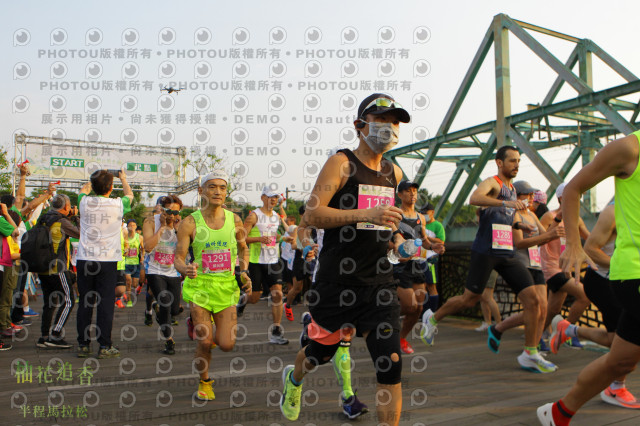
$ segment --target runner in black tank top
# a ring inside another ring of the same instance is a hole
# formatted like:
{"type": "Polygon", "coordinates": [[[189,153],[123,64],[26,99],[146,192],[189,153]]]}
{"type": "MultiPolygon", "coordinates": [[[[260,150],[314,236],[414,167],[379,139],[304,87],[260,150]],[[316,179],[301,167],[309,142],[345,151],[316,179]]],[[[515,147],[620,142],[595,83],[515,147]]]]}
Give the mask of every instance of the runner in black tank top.
{"type": "MultiPolygon", "coordinates": [[[[403,353],[410,354],[414,352],[411,344],[407,341],[407,337],[417,322],[422,311],[422,306],[425,300],[426,294],[425,272],[427,267],[426,257],[421,256],[423,252],[433,247],[426,233],[425,227],[426,221],[424,216],[414,210],[417,197],[418,184],[410,181],[402,181],[398,187],[398,197],[400,198],[403,215],[402,221],[398,224],[398,228],[405,240],[416,239],[422,239],[422,246],[416,256],[410,260],[403,259],[392,268],[398,286],[397,291],[401,306],[401,313],[404,317],[400,334],[401,349],[403,353]]],[[[444,247],[439,243],[436,248],[440,255],[444,247]]]]}
{"type": "MultiPolygon", "coordinates": [[[[542,338],[543,331],[551,323],[551,317],[547,313],[547,288],[541,268],[541,260],[539,247],[565,234],[556,222],[547,230],[540,222],[535,214],[527,208],[517,211],[514,217],[514,230],[513,235],[516,252],[516,260],[526,267],[531,276],[540,299],[540,308],[545,318],[546,323],[538,326],[536,339],[540,342],[539,351],[550,351],[542,338]]],[[[524,313],[520,312],[507,318],[491,327],[491,333],[500,336],[506,331],[524,324],[524,313]]],[[[514,183],[517,194],[518,200],[525,202],[528,206],[532,205],[534,194],[537,190],[525,181],[519,181],[514,183]]],[[[497,351],[500,339],[492,340],[497,351]]]]}
{"type": "MultiPolygon", "coordinates": [[[[480,213],[479,229],[472,247],[468,276],[465,290],[462,295],[451,298],[434,313],[427,309],[422,319],[423,326],[421,337],[425,344],[432,345],[438,321],[463,309],[473,307],[480,301],[482,293],[493,268],[499,273],[517,295],[523,306],[525,329],[525,350],[517,360],[524,369],[547,373],[555,370],[547,361],[538,354],[537,345],[538,328],[544,319],[540,307],[542,302],[533,285],[533,281],[526,267],[515,259],[512,232],[514,210],[522,210],[526,205],[516,199],[516,193],[510,181],[516,177],[519,167],[520,155],[516,148],[507,145],[500,148],[496,154],[496,164],[498,168],[498,175],[485,179],[471,195],[470,204],[485,208],[480,213]]],[[[489,348],[497,354],[500,336],[491,332],[494,327],[489,327],[489,348]]]]}
{"type": "Polygon", "coordinates": [[[348,346],[354,332],[363,336],[375,365],[378,391],[389,392],[390,399],[377,405],[378,422],[398,425],[402,406],[401,373],[402,369],[399,330],[399,304],[393,283],[392,268],[386,256],[392,237],[396,247],[404,239],[391,231],[401,219],[401,210],[393,206],[396,185],[402,174],[400,168],[382,158],[382,154],[398,143],[399,122],[410,122],[409,114],[388,95],[374,94],[363,100],[358,111],[358,119],[353,123],[360,138],[359,146],[355,151],[343,150],[332,156],[323,167],[307,205],[305,220],[311,226],[325,229],[314,294],[309,297],[312,319],[308,331],[311,342],[298,353],[295,365],[285,367],[283,374],[284,388],[280,408],[287,419],[296,420],[299,416],[303,378],[306,372],[329,361],[340,345],[348,346]]]}

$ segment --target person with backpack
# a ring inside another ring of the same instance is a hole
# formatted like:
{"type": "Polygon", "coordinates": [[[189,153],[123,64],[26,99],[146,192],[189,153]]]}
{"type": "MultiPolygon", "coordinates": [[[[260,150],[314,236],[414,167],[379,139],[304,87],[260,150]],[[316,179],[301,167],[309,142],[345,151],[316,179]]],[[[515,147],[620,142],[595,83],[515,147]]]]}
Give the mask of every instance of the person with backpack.
{"type": "Polygon", "coordinates": [[[78,227],[67,218],[71,212],[71,205],[69,197],[63,194],[58,194],[52,197],[50,210],[41,217],[40,222],[49,229],[50,241],[55,256],[48,269],[44,271],[37,271],[42,284],[43,296],[43,310],[41,326],[41,336],[35,345],[42,348],[52,348],[66,349],[72,346],[63,339],[63,330],[66,323],[74,306],[74,299],[72,291],[72,278],[69,269],[69,263],[71,254],[69,237],[79,238],[80,234],[78,227]],[[55,318],[51,329],[54,312],[55,318]]]}

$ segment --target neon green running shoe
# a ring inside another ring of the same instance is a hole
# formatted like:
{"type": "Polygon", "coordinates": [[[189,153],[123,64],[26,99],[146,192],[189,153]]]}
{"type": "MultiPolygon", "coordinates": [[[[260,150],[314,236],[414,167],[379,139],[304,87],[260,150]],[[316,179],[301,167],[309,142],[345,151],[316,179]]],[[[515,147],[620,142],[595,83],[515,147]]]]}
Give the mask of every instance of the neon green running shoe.
{"type": "Polygon", "coordinates": [[[295,386],[290,379],[294,369],[294,365],[289,365],[284,368],[282,377],[283,379],[284,388],[280,402],[281,411],[286,418],[291,421],[294,421],[298,419],[300,411],[301,399],[302,384],[299,386],[295,386]]]}

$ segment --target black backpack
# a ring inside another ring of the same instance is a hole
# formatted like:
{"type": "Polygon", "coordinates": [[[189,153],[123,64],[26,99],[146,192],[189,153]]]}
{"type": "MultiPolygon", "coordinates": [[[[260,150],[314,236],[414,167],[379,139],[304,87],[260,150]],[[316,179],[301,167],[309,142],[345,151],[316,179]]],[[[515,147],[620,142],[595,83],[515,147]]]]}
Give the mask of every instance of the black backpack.
{"type": "Polygon", "coordinates": [[[49,227],[43,221],[42,216],[38,221],[35,226],[28,231],[24,233],[21,239],[21,259],[29,272],[40,273],[48,273],[55,263],[57,257],[54,250],[49,227]]]}

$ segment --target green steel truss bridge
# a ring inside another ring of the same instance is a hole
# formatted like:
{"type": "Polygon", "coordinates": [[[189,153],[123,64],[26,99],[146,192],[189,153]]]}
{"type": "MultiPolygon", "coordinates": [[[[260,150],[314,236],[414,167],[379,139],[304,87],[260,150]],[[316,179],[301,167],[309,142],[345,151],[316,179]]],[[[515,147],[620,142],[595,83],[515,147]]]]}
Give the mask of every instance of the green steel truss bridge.
{"type": "MultiPolygon", "coordinates": [[[[447,228],[473,189],[480,181],[480,176],[488,161],[494,158],[495,149],[505,144],[513,144],[527,156],[548,181],[547,194],[550,198],[578,160],[585,166],[603,145],[601,141],[633,132],[638,128],[638,116],[640,105],[620,98],[640,92],[640,81],[638,77],[591,40],[578,38],[531,24],[515,20],[502,13],[494,17],[435,136],[388,152],[385,156],[399,166],[398,158],[406,158],[421,161],[413,180],[422,186],[434,161],[456,164],[456,168],[434,213],[438,217],[446,201],[452,197],[453,190],[464,175],[466,179],[446,216],[440,219],[447,228]],[[509,34],[518,39],[558,75],[540,104],[530,105],[525,113],[512,114],[509,56],[509,34]],[[496,120],[451,132],[451,126],[492,46],[495,60],[496,120]],[[592,64],[593,54],[628,83],[594,92],[592,64]],[[570,42],[576,45],[564,63],[555,56],[540,42],[530,32],[535,32],[570,42]],[[543,157],[544,149],[571,146],[572,150],[559,170],[554,170],[543,157]],[[441,149],[458,149],[477,149],[478,153],[471,155],[438,155],[441,149]],[[564,84],[575,90],[576,96],[569,100],[554,102],[564,84]]],[[[584,218],[592,217],[596,209],[595,194],[586,193],[580,210],[584,218]]]]}

